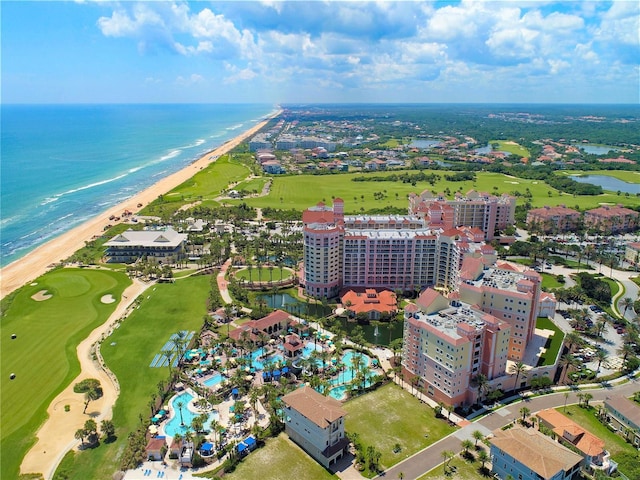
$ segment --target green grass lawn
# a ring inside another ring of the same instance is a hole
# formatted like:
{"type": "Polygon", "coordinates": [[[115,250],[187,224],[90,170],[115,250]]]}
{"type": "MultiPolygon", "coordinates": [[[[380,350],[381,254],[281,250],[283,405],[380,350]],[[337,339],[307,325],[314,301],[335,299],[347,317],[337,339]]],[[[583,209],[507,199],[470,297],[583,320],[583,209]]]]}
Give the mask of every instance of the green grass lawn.
{"type": "Polygon", "coordinates": [[[75,348],[93,330],[106,321],[115,308],[116,303],[102,304],[101,297],[108,293],[119,299],[122,292],[130,282],[124,274],[92,269],[58,269],[41,276],[32,285],[28,285],[17,291],[10,302],[6,297],[3,302],[2,335],[0,347],[2,353],[0,406],[2,463],[1,468],[1,478],[17,478],[20,463],[35,439],[35,433],[46,417],[46,410],[55,396],[67,386],[80,371],[75,348]],[[43,301],[35,301],[30,297],[44,289],[53,297],[43,301]],[[16,380],[9,380],[10,373],[16,373],[16,380]],[[10,339],[15,332],[17,339],[10,339]]]}
{"type": "Polygon", "coordinates": [[[525,148],[515,142],[507,140],[490,140],[489,145],[496,143],[498,144],[497,151],[505,151],[519,156],[528,158],[531,156],[529,151],[525,148]]]}
{"type": "Polygon", "coordinates": [[[147,206],[141,211],[141,215],[158,215],[175,212],[181,205],[197,201],[202,201],[206,204],[219,195],[232,182],[238,182],[243,180],[251,173],[248,167],[234,160],[228,155],[224,155],[206,168],[198,172],[191,178],[147,206]]]}
{"type": "Polygon", "coordinates": [[[536,328],[540,329],[553,330],[555,331],[554,335],[547,341],[546,350],[544,354],[539,358],[538,366],[549,365],[553,365],[563,342],[564,336],[563,332],[549,319],[545,317],[538,317],[536,323],[536,328]]]}
{"type": "Polygon", "coordinates": [[[346,431],[352,433],[358,433],[363,445],[372,445],[381,452],[380,463],[386,468],[390,467],[455,431],[455,427],[450,426],[445,420],[436,418],[433,409],[422,403],[412,395],[393,383],[390,383],[372,392],[348,401],[343,406],[348,413],[346,420],[346,431]],[[400,444],[401,450],[397,453],[393,452],[395,443],[400,444]]]}
{"type": "Polygon", "coordinates": [[[477,172],[477,180],[451,183],[444,180],[444,175],[452,172],[442,171],[425,171],[425,173],[435,173],[441,176],[441,180],[432,185],[426,182],[418,182],[414,187],[410,183],[392,182],[352,182],[352,178],[363,175],[386,176],[399,172],[376,172],[371,174],[355,173],[328,175],[295,175],[274,177],[270,194],[264,197],[231,200],[230,203],[240,203],[244,202],[253,207],[266,207],[302,210],[320,202],[331,203],[333,197],[341,197],[345,202],[345,212],[349,214],[390,206],[407,209],[407,194],[412,193],[419,193],[427,189],[441,192],[448,188],[452,191],[460,189],[464,193],[472,189],[494,193],[510,193],[516,191],[524,193],[528,187],[532,195],[532,203],[534,207],[553,206],[564,204],[572,208],[588,209],[597,207],[602,203],[622,203],[628,206],[640,205],[640,198],[634,196],[626,197],[608,193],[596,196],[576,196],[562,193],[541,181],[517,178],[494,172],[477,172]],[[383,192],[386,190],[386,198],[377,201],[373,196],[374,192],[383,192]]]}
{"type": "Polygon", "coordinates": [[[199,331],[203,316],[206,312],[205,304],[210,286],[210,276],[204,275],[185,278],[170,284],[156,284],[143,293],[141,305],[103,343],[101,349],[105,362],[118,378],[122,390],[113,410],[113,421],[116,427],[117,440],[110,444],[103,444],[96,448],[75,455],[72,469],[75,478],[85,478],[110,480],[114,472],[118,470],[122,451],[126,445],[127,435],[139,425],[141,415],[144,422],[148,421],[150,414],[149,402],[153,393],[157,393],[157,384],[169,377],[169,368],[149,368],[151,361],[169,339],[170,335],[180,330],[199,331]]]}
{"type": "Polygon", "coordinates": [[[298,446],[288,438],[286,434],[282,433],[278,437],[267,439],[265,446],[253,452],[230,474],[225,474],[224,478],[231,480],[257,479],[264,480],[296,479],[319,480],[337,478],[315,461],[298,446]]]}
{"type": "MultiPolygon", "coordinates": [[[[450,480],[454,479],[469,480],[486,480],[486,476],[482,475],[481,470],[481,463],[475,459],[473,460],[467,460],[458,455],[456,455],[448,464],[449,471],[445,476],[444,465],[440,465],[421,477],[419,477],[419,480],[450,480]],[[454,468],[454,473],[449,469],[454,468]]],[[[488,454],[488,447],[485,448],[488,454]]],[[[470,450],[475,454],[475,450],[470,450]]]]}
{"type": "MultiPolygon", "coordinates": [[[[279,267],[275,267],[270,271],[268,267],[263,267],[260,273],[257,268],[253,268],[251,272],[251,280],[254,282],[261,280],[262,282],[277,281],[290,278],[293,274],[290,269],[283,269],[281,274],[279,267]]],[[[243,279],[248,282],[250,280],[249,275],[249,271],[248,267],[240,270],[235,273],[235,278],[239,281],[243,279]]]]}
{"type": "Polygon", "coordinates": [[[542,277],[542,288],[546,290],[556,288],[563,288],[565,284],[561,284],[557,279],[555,275],[547,273],[541,273],[542,277]]]}
{"type": "Polygon", "coordinates": [[[267,181],[267,177],[262,177],[260,178],[254,178],[249,180],[243,181],[234,187],[235,190],[241,191],[243,190],[248,192],[252,192],[254,191],[258,193],[258,194],[262,192],[263,188],[267,181]]]}

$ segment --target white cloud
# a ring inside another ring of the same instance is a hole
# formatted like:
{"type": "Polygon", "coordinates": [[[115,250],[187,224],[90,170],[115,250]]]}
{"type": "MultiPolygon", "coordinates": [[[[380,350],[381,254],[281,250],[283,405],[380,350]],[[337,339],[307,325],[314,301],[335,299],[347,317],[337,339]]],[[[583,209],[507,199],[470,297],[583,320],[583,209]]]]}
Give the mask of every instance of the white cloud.
{"type": "Polygon", "coordinates": [[[187,77],[178,76],[175,81],[177,85],[186,86],[192,86],[196,84],[200,84],[205,83],[205,78],[199,74],[194,73],[187,77]]]}

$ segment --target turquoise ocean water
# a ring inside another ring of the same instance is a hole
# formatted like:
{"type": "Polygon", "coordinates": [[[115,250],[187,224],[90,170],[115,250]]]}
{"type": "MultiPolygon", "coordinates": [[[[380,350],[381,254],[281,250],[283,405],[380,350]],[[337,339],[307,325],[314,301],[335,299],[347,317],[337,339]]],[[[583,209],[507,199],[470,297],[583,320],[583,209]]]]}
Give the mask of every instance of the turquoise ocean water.
{"type": "Polygon", "coordinates": [[[223,105],[1,105],[0,189],[0,265],[5,266],[42,244],[140,191],[197,159],[206,153],[251,127],[277,109],[274,105],[223,105]]]}

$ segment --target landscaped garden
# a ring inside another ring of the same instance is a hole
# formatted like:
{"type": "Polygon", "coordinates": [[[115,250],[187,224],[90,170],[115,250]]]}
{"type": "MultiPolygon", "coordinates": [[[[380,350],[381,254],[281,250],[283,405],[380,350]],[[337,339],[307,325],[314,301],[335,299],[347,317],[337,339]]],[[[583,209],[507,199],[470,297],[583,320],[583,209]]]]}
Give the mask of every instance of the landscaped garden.
{"type": "Polygon", "coordinates": [[[124,274],[102,270],[83,269],[58,269],[44,275],[3,300],[2,335],[0,346],[2,352],[1,417],[2,478],[17,478],[20,463],[34,440],[36,431],[45,419],[46,411],[54,397],[67,386],[80,371],[75,348],[94,329],[104,323],[115,308],[116,303],[104,303],[102,299],[106,294],[117,300],[130,281],[124,274]],[[16,379],[10,380],[10,374],[14,374],[16,379]]]}
{"type": "Polygon", "coordinates": [[[360,442],[365,446],[372,446],[381,454],[379,462],[385,469],[390,467],[455,431],[455,427],[451,426],[445,419],[436,418],[434,410],[392,382],[374,391],[348,401],[342,407],[348,412],[345,429],[350,435],[357,433],[360,442]]]}
{"type": "Polygon", "coordinates": [[[564,334],[561,329],[554,324],[548,317],[538,317],[536,321],[536,328],[539,329],[552,330],[556,333],[549,337],[545,346],[545,352],[539,357],[538,366],[546,366],[554,364],[564,340],[564,334]]]}

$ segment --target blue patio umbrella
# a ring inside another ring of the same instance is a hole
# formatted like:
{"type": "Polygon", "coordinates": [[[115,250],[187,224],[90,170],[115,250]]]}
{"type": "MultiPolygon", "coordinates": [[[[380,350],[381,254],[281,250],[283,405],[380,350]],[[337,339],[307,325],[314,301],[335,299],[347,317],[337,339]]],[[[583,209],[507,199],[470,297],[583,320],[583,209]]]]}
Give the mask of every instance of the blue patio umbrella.
{"type": "Polygon", "coordinates": [[[232,391],[232,395],[238,395],[239,393],[239,392],[238,388],[233,388],[232,391]]]}

